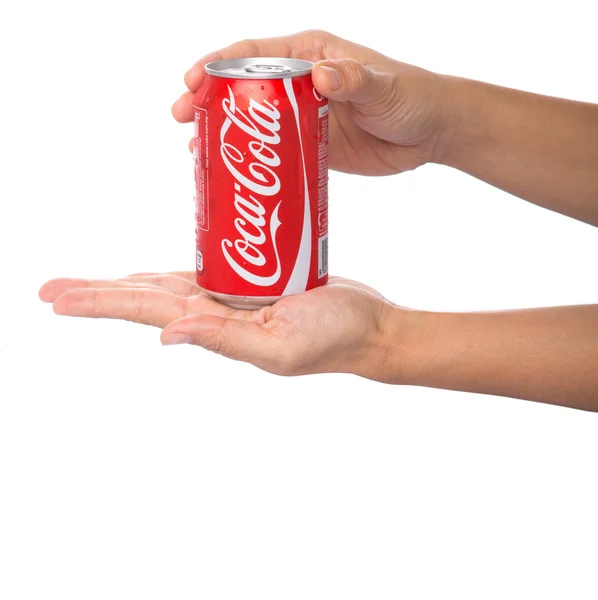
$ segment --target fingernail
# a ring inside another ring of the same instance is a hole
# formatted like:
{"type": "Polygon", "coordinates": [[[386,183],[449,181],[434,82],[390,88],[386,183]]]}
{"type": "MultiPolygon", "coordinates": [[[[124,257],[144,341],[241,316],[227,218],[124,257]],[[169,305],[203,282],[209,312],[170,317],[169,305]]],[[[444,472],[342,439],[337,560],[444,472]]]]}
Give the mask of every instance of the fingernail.
{"type": "Polygon", "coordinates": [[[188,334],[174,332],[169,334],[166,338],[162,340],[162,345],[169,345],[186,344],[191,343],[191,339],[188,334]]]}
{"type": "Polygon", "coordinates": [[[332,91],[339,89],[342,83],[341,77],[339,73],[335,68],[328,66],[320,66],[325,75],[330,87],[332,91]]]}

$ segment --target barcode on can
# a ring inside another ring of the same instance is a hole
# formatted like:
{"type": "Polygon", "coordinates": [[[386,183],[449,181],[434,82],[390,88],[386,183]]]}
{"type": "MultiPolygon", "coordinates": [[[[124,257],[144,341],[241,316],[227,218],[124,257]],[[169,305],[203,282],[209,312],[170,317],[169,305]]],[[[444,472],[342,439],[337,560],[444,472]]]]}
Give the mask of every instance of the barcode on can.
{"type": "Polygon", "coordinates": [[[318,242],[318,277],[321,278],[328,274],[328,234],[319,238],[318,242]]]}

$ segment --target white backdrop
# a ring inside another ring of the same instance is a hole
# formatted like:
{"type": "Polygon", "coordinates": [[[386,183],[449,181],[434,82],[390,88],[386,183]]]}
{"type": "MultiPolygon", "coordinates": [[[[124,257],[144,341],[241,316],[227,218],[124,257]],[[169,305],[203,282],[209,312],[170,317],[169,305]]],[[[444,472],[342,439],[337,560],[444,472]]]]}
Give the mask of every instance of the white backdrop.
{"type": "MultiPolygon", "coordinates": [[[[488,396],[388,386],[343,375],[282,379],[191,347],[160,347],[158,330],[129,323],[60,318],[36,298],[43,281],[58,276],[116,277],[139,271],[194,268],[192,161],[186,147],[192,128],[174,123],[169,106],[183,90],[183,72],[203,54],[241,38],[282,34],[320,27],[422,67],[542,93],[597,102],[595,26],[586,0],[563,4],[524,0],[483,3],[464,0],[399,3],[370,2],[355,10],[348,3],[304,1],[293,5],[235,2],[19,1],[0,8],[2,83],[0,124],[0,599],[89,599],[410,599],[595,599],[598,594],[598,415],[488,396]]],[[[374,179],[330,174],[331,272],[366,282],[399,304],[430,310],[477,310],[597,302],[598,230],[525,203],[446,167],[428,166],[402,176],[374,179]]]]}

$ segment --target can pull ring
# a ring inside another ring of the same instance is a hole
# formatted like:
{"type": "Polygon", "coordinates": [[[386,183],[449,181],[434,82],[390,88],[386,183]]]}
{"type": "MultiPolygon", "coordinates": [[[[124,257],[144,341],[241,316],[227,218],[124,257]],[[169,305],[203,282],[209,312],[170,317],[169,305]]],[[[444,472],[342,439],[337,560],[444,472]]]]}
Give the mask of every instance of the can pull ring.
{"type": "Polygon", "coordinates": [[[281,74],[291,72],[292,68],[282,65],[258,64],[254,64],[252,65],[248,65],[242,68],[247,72],[258,74],[274,74],[272,73],[281,74]]]}

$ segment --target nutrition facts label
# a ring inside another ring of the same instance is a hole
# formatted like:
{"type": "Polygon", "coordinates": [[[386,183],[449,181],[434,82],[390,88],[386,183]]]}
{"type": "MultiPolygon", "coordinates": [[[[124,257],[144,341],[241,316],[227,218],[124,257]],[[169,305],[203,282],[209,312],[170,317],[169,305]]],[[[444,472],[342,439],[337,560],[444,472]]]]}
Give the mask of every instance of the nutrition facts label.
{"type": "Polygon", "coordinates": [[[196,109],[194,128],[194,156],[195,180],[196,222],[198,228],[207,231],[209,230],[209,202],[207,172],[208,172],[208,117],[206,109],[196,109]]]}
{"type": "Polygon", "coordinates": [[[328,118],[329,106],[326,105],[319,108],[318,121],[318,277],[322,277],[326,275],[328,271],[328,118]]]}

